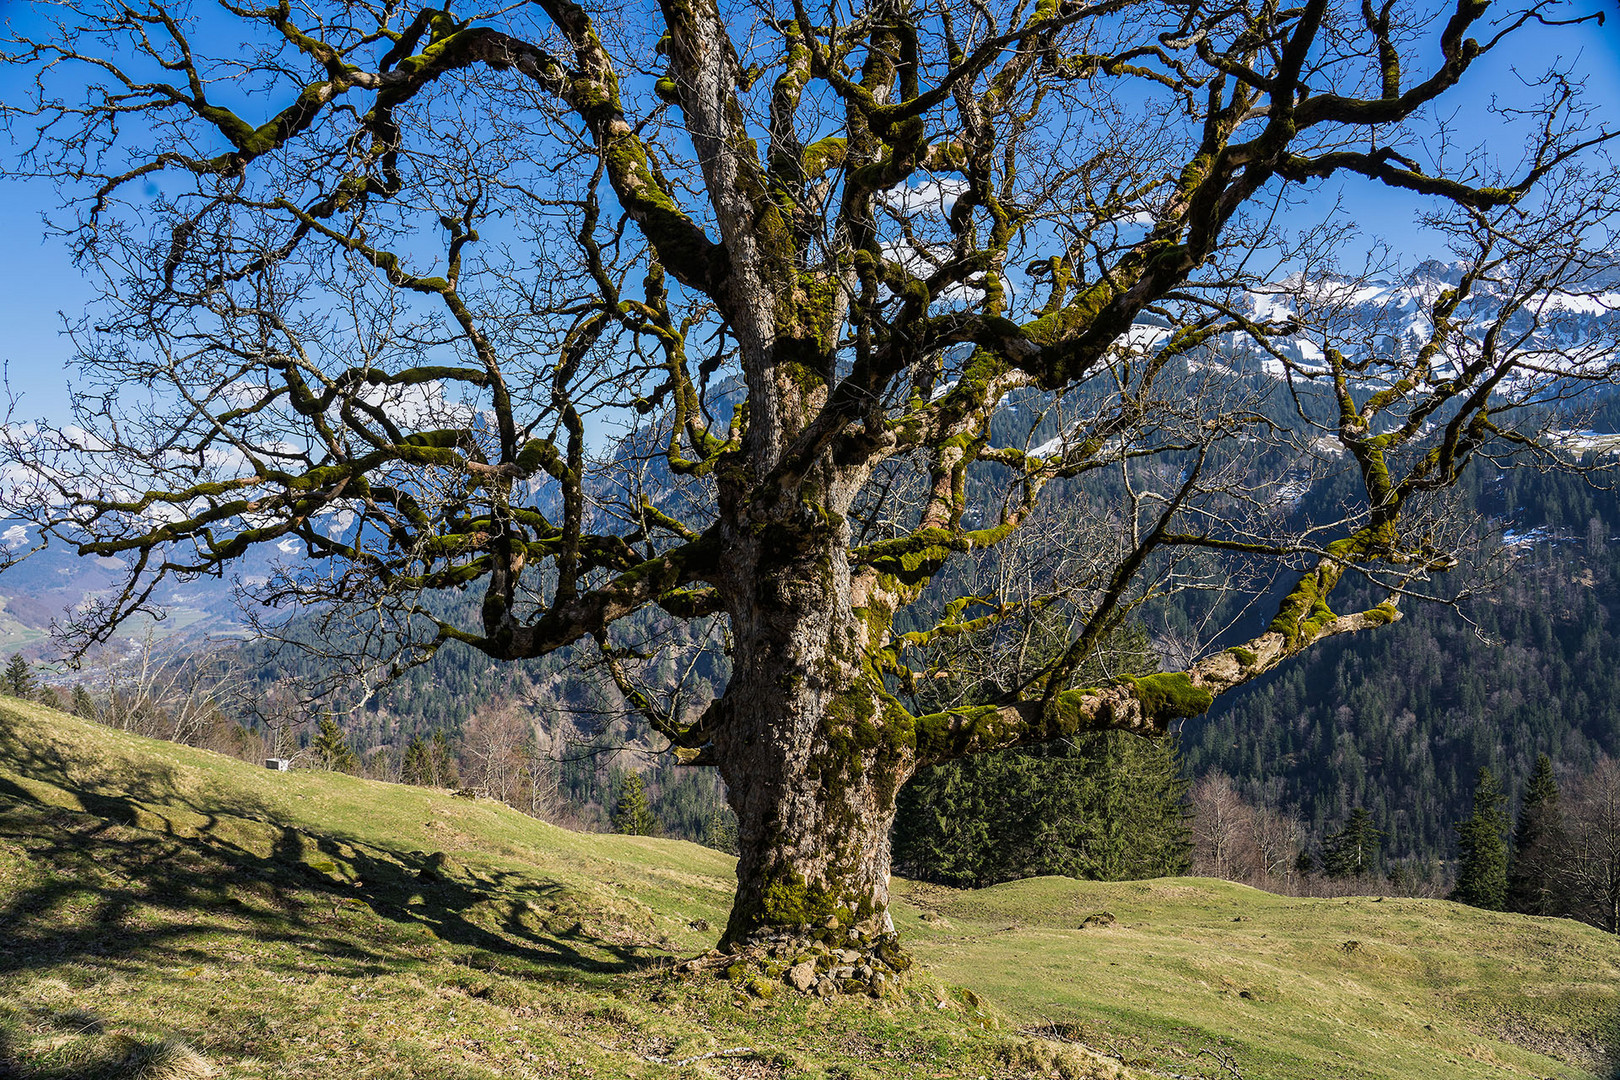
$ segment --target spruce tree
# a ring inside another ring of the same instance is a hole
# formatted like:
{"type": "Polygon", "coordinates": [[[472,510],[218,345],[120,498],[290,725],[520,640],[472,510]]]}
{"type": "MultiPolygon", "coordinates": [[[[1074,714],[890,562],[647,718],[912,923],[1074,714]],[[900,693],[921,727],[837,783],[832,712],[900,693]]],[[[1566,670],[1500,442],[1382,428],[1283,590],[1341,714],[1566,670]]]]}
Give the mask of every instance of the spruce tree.
{"type": "Polygon", "coordinates": [[[1363,876],[1373,872],[1377,863],[1379,843],[1384,834],[1374,827],[1371,812],[1359,806],[1352,810],[1343,828],[1323,839],[1322,870],[1329,878],[1347,878],[1363,876]]]}
{"type": "Polygon", "coordinates": [[[737,820],[734,812],[727,806],[721,805],[713,811],[706,822],[701,843],[707,847],[734,855],[738,854],[737,837],[737,820]]]}
{"type": "MultiPolygon", "coordinates": [[[[920,770],[901,792],[892,838],[894,867],[902,874],[942,884],[973,888],[1041,874],[1108,880],[1124,880],[1181,874],[1190,867],[1191,839],[1178,741],[1173,736],[1151,741],[1124,731],[1082,733],[1045,745],[986,754],[920,770]]],[[[1111,671],[1151,675],[1158,663],[1149,636],[1140,626],[1125,626],[1111,633],[1072,678],[1080,684],[1105,681],[1111,671]]],[[[939,662],[965,690],[961,698],[968,704],[993,698],[1002,686],[1020,683],[1029,675],[1000,658],[986,670],[939,662]]],[[[1054,619],[1038,622],[1025,661],[1036,668],[1054,658],[1053,643],[1065,640],[1054,619]]]]}
{"type": "Polygon", "coordinates": [[[441,730],[434,730],[429,746],[431,765],[431,786],[449,787],[453,788],[459,786],[459,774],[455,755],[449,741],[441,730]]]}
{"type": "Polygon", "coordinates": [[[318,731],[312,746],[317,761],[321,767],[330,771],[351,772],[358,766],[358,760],[341,729],[330,714],[323,714],[319,720],[318,731]]]}
{"type": "Polygon", "coordinates": [[[32,698],[37,686],[37,679],[30,664],[18,653],[12,653],[0,684],[0,691],[10,696],[26,700],[32,698]]]}
{"type": "Polygon", "coordinates": [[[643,779],[639,773],[628,771],[621,775],[619,786],[619,795],[611,817],[614,832],[629,835],[655,835],[658,829],[647,798],[643,779]]]}
{"type": "Polygon", "coordinates": [[[1191,843],[1184,796],[1187,788],[1174,738],[1149,741],[1122,731],[1078,736],[1046,747],[986,755],[921,771],[903,791],[893,839],[895,865],[902,873],[943,884],[974,888],[1025,877],[1051,874],[1103,880],[1125,880],[1180,874],[1189,868],[1191,843]]]}
{"type": "Polygon", "coordinates": [[[404,752],[402,764],[402,779],[404,783],[416,785],[427,785],[432,778],[433,768],[433,760],[427,742],[418,735],[413,735],[404,752]]]}
{"type": "Polygon", "coordinates": [[[1507,850],[1506,837],[1510,824],[1505,808],[1506,800],[1494,775],[1487,766],[1479,770],[1470,817],[1456,825],[1460,852],[1457,883],[1449,899],[1481,908],[1501,910],[1505,907],[1507,894],[1507,850]]]}
{"type": "Polygon", "coordinates": [[[1507,910],[1534,915],[1562,915],[1558,886],[1558,860],[1566,839],[1560,803],[1560,794],[1548,755],[1541,754],[1527,783],[1515,830],[1507,880],[1507,910]]]}
{"type": "Polygon", "coordinates": [[[77,684],[73,687],[71,702],[71,711],[73,715],[83,719],[95,721],[99,719],[99,713],[93,698],[85,687],[81,684],[77,684]]]}

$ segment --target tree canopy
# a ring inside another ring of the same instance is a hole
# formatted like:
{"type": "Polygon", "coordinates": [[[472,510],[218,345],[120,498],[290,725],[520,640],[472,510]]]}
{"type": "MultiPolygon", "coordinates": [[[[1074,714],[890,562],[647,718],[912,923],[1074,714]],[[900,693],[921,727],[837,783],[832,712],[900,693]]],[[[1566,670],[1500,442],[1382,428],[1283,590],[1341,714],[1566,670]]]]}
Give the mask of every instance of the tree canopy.
{"type": "Polygon", "coordinates": [[[918,766],[1113,727],[1150,735],[1327,637],[1390,623],[1466,538],[1444,495],[1472,459],[1561,461],[1569,424],[1556,405],[1611,372],[1612,342],[1548,335],[1572,303],[1603,303],[1618,185],[1576,78],[1554,71],[1496,113],[1491,147],[1460,147],[1446,120],[1479,57],[1560,16],[1551,2],[1497,14],[1482,0],[1431,10],[1399,4],[1058,0],[606,5],[554,0],[463,11],[347,0],[199,8],[153,0],[53,8],[60,22],[12,42],[8,58],[38,72],[38,97],[5,107],[14,130],[34,129],[16,170],[66,180],[75,197],[63,222],[105,297],[77,328],[82,388],[73,425],[11,425],[3,506],[85,554],[125,561],[126,587],[75,613],[64,635],[81,647],[164,599],[166,582],[215,573],[269,545],[301,555],[249,590],[265,604],[342,604],[346,653],[398,667],[454,642],[506,661],[576,646],[593,651],[682,760],[718,764],[739,820],[739,890],[727,940],[814,923],[887,935],[888,830],[897,789],[918,766]],[[1323,181],[1348,177],[1423,196],[1459,261],[1412,322],[1354,307],[1369,262],[1341,261],[1347,225],[1323,202],[1323,181]],[[1071,681],[1106,636],[1159,594],[1191,587],[1251,590],[1275,611],[1259,634],[1219,652],[1199,641],[1151,674],[1071,681]],[[1068,640],[1046,665],[987,700],[926,709],[929,645],[1037,609],[1058,611],[1068,640]],[[998,544],[1045,519],[1059,490],[1070,513],[1056,554],[1005,591],[965,591],[930,609],[929,582],[967,562],[995,577],[998,544]],[[713,701],[689,701],[642,677],[696,638],[725,647],[729,673],[713,701]],[[1335,521],[1289,516],[1289,487],[1333,472],[1354,481],[1335,521]],[[1296,417],[1281,425],[1227,358],[1241,344],[1288,388],[1296,417]],[[1365,610],[1335,611],[1329,601],[1346,573],[1372,578],[1380,594],[1365,610]],[[434,595],[468,587],[482,594],[471,621],[446,618],[434,595]],[[969,490],[989,483],[999,495],[989,516],[969,515],[969,490]],[[1008,408],[1027,418],[1015,439],[995,435],[1008,408]]]}

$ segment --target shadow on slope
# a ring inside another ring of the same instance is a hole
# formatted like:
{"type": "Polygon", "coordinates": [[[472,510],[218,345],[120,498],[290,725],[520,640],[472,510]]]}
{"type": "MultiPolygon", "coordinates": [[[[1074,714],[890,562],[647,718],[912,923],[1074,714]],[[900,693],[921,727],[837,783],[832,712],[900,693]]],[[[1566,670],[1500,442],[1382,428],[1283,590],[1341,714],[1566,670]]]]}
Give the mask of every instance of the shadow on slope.
{"type": "Polygon", "coordinates": [[[581,901],[569,883],[542,875],[463,865],[441,852],[391,850],[335,831],[329,835],[294,826],[252,793],[215,785],[205,803],[176,783],[176,770],[157,758],[118,764],[119,795],[81,778],[82,766],[53,744],[24,739],[13,725],[0,723],[0,760],[75,801],[81,811],[51,805],[40,794],[0,775],[0,835],[55,872],[19,888],[0,907],[0,933],[12,946],[0,952],[0,974],[82,961],[115,965],[128,957],[183,966],[197,962],[198,911],[226,914],[257,938],[301,942],[307,955],[354,977],[379,973],[404,947],[397,941],[369,949],[324,931],[337,914],[364,909],[395,925],[401,935],[424,934],[478,951],[491,969],[515,964],[529,977],[607,976],[668,961],[668,943],[631,932],[581,901]],[[93,909],[88,919],[54,920],[50,913],[89,902],[93,909]]]}

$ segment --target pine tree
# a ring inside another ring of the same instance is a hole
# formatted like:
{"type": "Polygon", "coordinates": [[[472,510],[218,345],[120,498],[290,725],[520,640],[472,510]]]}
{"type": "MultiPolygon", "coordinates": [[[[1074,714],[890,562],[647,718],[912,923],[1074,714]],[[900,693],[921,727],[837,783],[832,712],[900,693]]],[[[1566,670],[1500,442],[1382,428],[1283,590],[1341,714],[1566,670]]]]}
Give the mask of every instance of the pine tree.
{"type": "Polygon", "coordinates": [[[1566,841],[1559,790],[1548,755],[1540,754],[1527,785],[1515,829],[1507,882],[1507,910],[1536,915],[1562,915],[1558,884],[1559,858],[1566,841]]]}
{"type": "Polygon", "coordinates": [[[99,713],[95,703],[88,690],[81,684],[77,684],[73,687],[71,702],[71,710],[73,715],[83,719],[95,721],[99,719],[99,713]]]}
{"type": "Polygon", "coordinates": [[[646,794],[644,781],[639,773],[628,771],[620,775],[619,794],[611,819],[613,828],[616,833],[631,835],[655,835],[658,831],[657,822],[653,815],[646,794]]]}
{"type": "Polygon", "coordinates": [[[317,761],[321,767],[331,771],[352,772],[358,765],[358,760],[341,729],[330,714],[323,714],[319,720],[318,731],[312,745],[317,761]]]}
{"type": "Polygon", "coordinates": [[[448,787],[453,788],[459,786],[459,774],[455,755],[449,741],[441,730],[434,730],[429,747],[431,763],[431,786],[448,787]]]}
{"type": "MultiPolygon", "coordinates": [[[[1122,880],[1181,874],[1190,867],[1191,839],[1185,796],[1187,789],[1176,739],[1146,740],[1124,731],[1085,733],[1045,745],[982,755],[920,770],[901,792],[892,837],[894,867],[901,873],[937,883],[973,888],[1041,874],[1108,880],[1122,880]]],[[[1150,674],[1158,665],[1150,638],[1140,627],[1128,626],[1115,631],[1073,678],[1082,682],[1100,682],[1120,671],[1150,674]]],[[[967,695],[969,702],[995,696],[1000,686],[1021,681],[1025,673],[995,669],[956,671],[954,677],[979,685],[967,695]]],[[[1064,639],[1055,632],[1037,636],[1028,658],[1037,664],[1051,658],[1047,643],[1064,639]]]]}
{"type": "Polygon", "coordinates": [[[1506,799],[1494,775],[1487,766],[1479,770],[1470,817],[1456,825],[1460,852],[1457,883],[1449,899],[1481,908],[1501,910],[1505,907],[1507,890],[1507,846],[1505,838],[1511,824],[1505,810],[1506,799]]]}
{"type": "Polygon", "coordinates": [[[402,779],[404,783],[416,785],[427,785],[432,778],[433,768],[432,756],[427,742],[418,735],[413,735],[408,744],[403,756],[402,767],[402,779]]]}
{"type": "Polygon", "coordinates": [[[895,865],[903,873],[944,884],[976,888],[1018,878],[1051,874],[1103,880],[1128,880],[1185,873],[1190,864],[1191,841],[1185,801],[1186,786],[1175,739],[1146,740],[1122,731],[1088,734],[1036,749],[998,753],[922,770],[902,792],[893,840],[895,865]]]}
{"type": "Polygon", "coordinates": [[[33,696],[37,686],[37,679],[30,664],[18,653],[13,653],[3,675],[0,679],[0,692],[13,697],[26,700],[33,696]]]}
{"type": "Polygon", "coordinates": [[[701,843],[707,847],[734,855],[738,854],[737,835],[737,820],[733,811],[727,806],[721,805],[713,811],[706,822],[701,843]]]}
{"type": "Polygon", "coordinates": [[[1373,872],[1377,862],[1379,843],[1384,834],[1374,827],[1371,812],[1359,806],[1352,810],[1343,828],[1323,839],[1322,869],[1324,874],[1331,878],[1359,877],[1373,872]]]}

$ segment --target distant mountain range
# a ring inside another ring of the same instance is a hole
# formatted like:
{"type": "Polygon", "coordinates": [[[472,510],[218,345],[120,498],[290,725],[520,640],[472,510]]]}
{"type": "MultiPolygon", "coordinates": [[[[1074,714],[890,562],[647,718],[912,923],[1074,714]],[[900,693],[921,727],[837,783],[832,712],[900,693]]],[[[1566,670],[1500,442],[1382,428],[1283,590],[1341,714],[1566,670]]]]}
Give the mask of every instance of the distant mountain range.
{"type": "MultiPolygon", "coordinates": [[[[1252,319],[1278,326],[1297,323],[1298,332],[1278,334],[1272,345],[1306,371],[1320,370],[1326,333],[1347,354],[1378,350],[1401,351],[1426,338],[1433,304],[1442,291],[1460,282],[1464,265],[1429,260],[1403,276],[1376,278],[1325,277],[1308,283],[1293,278],[1241,295],[1235,307],[1252,319]]],[[[52,656],[48,629],[64,612],[117,585],[121,571],[116,559],[82,559],[69,549],[55,547],[35,553],[0,574],[0,653],[18,651],[35,660],[52,656]]],[[[237,584],[254,585],[266,582],[278,563],[303,557],[303,544],[291,539],[249,553],[231,568],[228,576],[169,582],[157,597],[169,614],[161,621],[131,625],[119,636],[128,643],[150,636],[172,640],[243,633],[244,621],[235,597],[237,584]]],[[[1521,347],[1554,352],[1574,341],[1620,341],[1620,259],[1586,277],[1583,292],[1549,292],[1511,321],[1514,330],[1527,335],[1521,347]]],[[[682,499],[657,454],[663,435],[651,428],[620,440],[620,455],[645,460],[655,482],[650,489],[656,502],[673,511],[682,499]]],[[[1283,374],[1283,364],[1271,355],[1235,348],[1215,363],[1235,374],[1283,374]]],[[[1476,326],[1496,316],[1501,288],[1484,284],[1458,315],[1476,326]]],[[[1567,432],[1569,445],[1576,451],[1620,449],[1620,432],[1581,430],[1567,432]]],[[[1162,318],[1146,315],[1127,337],[1135,347],[1152,348],[1170,333],[1162,318]]],[[[36,539],[32,525],[0,521],[0,544],[19,555],[36,539]]],[[[714,406],[724,421],[740,389],[723,383],[713,392],[714,406]]],[[[351,533],[353,512],[339,510],[328,523],[333,536],[351,533]]],[[[557,508],[552,484],[538,483],[534,498],[542,510],[557,508]]],[[[1054,438],[1031,449],[1037,454],[1057,450],[1061,439],[1054,438]]],[[[1293,503],[1305,493],[1285,490],[1282,497],[1293,503]]]]}

